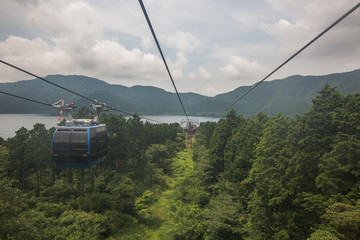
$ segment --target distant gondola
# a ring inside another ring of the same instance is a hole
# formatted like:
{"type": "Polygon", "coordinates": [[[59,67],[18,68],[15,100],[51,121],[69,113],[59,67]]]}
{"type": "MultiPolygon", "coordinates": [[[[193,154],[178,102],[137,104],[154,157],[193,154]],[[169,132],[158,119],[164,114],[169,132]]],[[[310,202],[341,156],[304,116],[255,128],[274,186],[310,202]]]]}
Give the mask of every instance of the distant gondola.
{"type": "MultiPolygon", "coordinates": [[[[66,111],[68,116],[68,121],[66,122],[66,126],[58,127],[53,134],[51,145],[51,155],[57,166],[62,167],[78,167],[83,168],[90,167],[101,162],[106,158],[108,151],[108,134],[106,125],[97,123],[99,115],[101,110],[105,111],[109,109],[106,105],[102,104],[92,105],[97,111],[94,119],[73,119],[71,113],[72,108],[73,109],[77,107],[73,104],[68,104],[66,108],[60,107],[58,108],[66,111]]],[[[52,106],[58,107],[57,102],[52,106]]]]}

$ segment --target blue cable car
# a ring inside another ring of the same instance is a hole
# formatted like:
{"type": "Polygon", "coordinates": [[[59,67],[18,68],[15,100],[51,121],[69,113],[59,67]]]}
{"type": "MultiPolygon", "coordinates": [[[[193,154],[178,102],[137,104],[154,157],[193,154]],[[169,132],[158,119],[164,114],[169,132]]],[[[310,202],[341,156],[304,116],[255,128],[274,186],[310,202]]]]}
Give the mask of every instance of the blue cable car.
{"type": "Polygon", "coordinates": [[[95,100],[97,104],[90,104],[97,111],[94,119],[73,119],[71,111],[77,107],[74,103],[67,104],[64,109],[63,102],[65,100],[59,100],[58,102],[53,104],[53,107],[66,111],[68,120],[66,122],[66,126],[58,127],[54,132],[51,143],[51,155],[57,166],[62,167],[78,167],[83,168],[90,167],[101,162],[106,158],[108,151],[108,134],[106,125],[102,124],[98,124],[98,119],[101,111],[107,111],[111,108],[103,104],[99,103],[95,100]]]}
{"type": "Polygon", "coordinates": [[[95,125],[93,126],[80,127],[74,126],[58,127],[53,136],[51,144],[51,154],[57,166],[62,167],[79,167],[83,168],[90,167],[101,162],[106,158],[108,151],[108,133],[105,125],[95,125]]]}

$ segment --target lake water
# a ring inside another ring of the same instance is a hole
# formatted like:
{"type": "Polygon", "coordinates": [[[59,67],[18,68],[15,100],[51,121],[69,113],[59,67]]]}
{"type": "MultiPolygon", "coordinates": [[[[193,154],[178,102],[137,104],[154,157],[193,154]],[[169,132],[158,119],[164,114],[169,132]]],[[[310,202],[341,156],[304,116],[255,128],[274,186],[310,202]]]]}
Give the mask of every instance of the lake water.
{"type": "MultiPolygon", "coordinates": [[[[53,116],[33,114],[0,114],[0,137],[5,139],[15,136],[15,132],[22,127],[28,128],[28,130],[32,129],[35,123],[41,123],[45,124],[46,128],[56,127],[58,122],[57,116],[53,116]]],[[[159,121],[165,123],[177,123],[181,124],[181,121],[186,118],[183,116],[147,116],[143,116],[154,120],[159,121]]],[[[193,116],[189,116],[190,120],[196,120],[199,122],[216,121],[220,120],[217,118],[205,117],[193,116]]]]}

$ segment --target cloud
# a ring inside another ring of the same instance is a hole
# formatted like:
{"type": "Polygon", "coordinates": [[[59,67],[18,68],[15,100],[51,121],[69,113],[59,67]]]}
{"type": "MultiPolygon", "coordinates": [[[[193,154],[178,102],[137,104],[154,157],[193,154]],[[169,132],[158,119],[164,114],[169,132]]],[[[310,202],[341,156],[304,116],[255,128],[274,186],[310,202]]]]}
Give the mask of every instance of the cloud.
{"type": "MultiPolygon", "coordinates": [[[[232,0],[225,3],[213,0],[185,1],[149,0],[145,4],[177,85],[180,91],[192,91],[211,94],[229,91],[242,85],[249,85],[259,80],[315,36],[336,19],[358,2],[358,0],[313,0],[295,1],[281,0],[239,1],[232,0]]],[[[63,74],[81,74],[99,78],[108,82],[129,85],[139,84],[156,86],[173,91],[164,66],[157,50],[143,14],[137,1],[58,0],[0,0],[0,58],[43,76],[56,73],[63,74]]],[[[284,77],[295,74],[325,74],[329,72],[352,70],[358,66],[360,31],[358,24],[360,16],[356,11],[279,71],[274,77],[284,77]]],[[[19,74],[14,70],[0,65],[1,80],[12,81],[26,79],[23,74],[19,74]]]]}
{"type": "MultiPolygon", "coordinates": [[[[353,0],[347,0],[343,1],[333,0],[318,0],[320,1],[306,0],[297,2],[282,0],[266,0],[272,5],[274,9],[280,12],[279,16],[286,14],[288,18],[280,18],[276,23],[270,24],[263,24],[263,30],[269,29],[267,32],[272,35],[277,37],[283,42],[295,42],[295,45],[302,41],[304,42],[312,39],[336,20],[357,3],[359,1],[353,0]]],[[[344,35],[337,34],[336,40],[342,43],[343,39],[348,39],[353,31],[357,32],[358,27],[358,23],[360,20],[360,15],[354,13],[348,17],[329,31],[328,35],[332,32],[348,30],[347,31],[350,35],[345,38],[344,35]]],[[[329,38],[326,35],[322,38],[329,38]]],[[[358,38],[354,41],[358,42],[358,38]]]]}
{"type": "MultiPolygon", "coordinates": [[[[47,42],[40,38],[36,38],[31,40],[15,36],[9,36],[6,40],[0,43],[0,54],[4,60],[21,67],[27,68],[32,71],[34,71],[38,74],[57,73],[61,69],[67,69],[68,65],[67,66],[68,59],[66,55],[62,51],[53,49],[53,47],[47,42]]],[[[4,71],[10,72],[14,70],[6,68],[8,69],[4,71]]],[[[22,80],[20,79],[13,79],[16,80],[22,80]]]]}
{"type": "Polygon", "coordinates": [[[176,54],[177,58],[176,62],[174,64],[170,64],[170,70],[172,74],[173,77],[177,79],[182,78],[184,74],[184,68],[188,65],[188,61],[189,62],[184,53],[181,52],[176,54]]]}
{"type": "Polygon", "coordinates": [[[201,67],[198,69],[200,77],[204,79],[211,79],[212,75],[203,67],[201,67]]]}
{"type": "Polygon", "coordinates": [[[245,80],[247,84],[248,83],[254,81],[257,77],[265,72],[265,68],[261,66],[258,62],[244,58],[236,56],[231,56],[228,63],[224,66],[220,68],[220,70],[227,78],[241,80],[245,80]]]}
{"type": "MultiPolygon", "coordinates": [[[[156,55],[142,52],[139,48],[128,49],[122,44],[113,39],[107,38],[103,33],[103,28],[94,19],[94,9],[85,2],[77,1],[39,1],[37,4],[31,5],[26,19],[26,23],[30,28],[39,29],[44,32],[44,38],[38,37],[31,39],[15,36],[8,36],[4,41],[0,42],[0,56],[11,63],[25,68],[37,74],[44,75],[55,73],[64,74],[82,74],[100,78],[115,83],[129,82],[132,79],[143,81],[155,80],[154,82],[164,79],[165,74],[161,59],[156,55]]],[[[174,64],[179,72],[184,64],[184,58],[180,53],[178,61],[174,64]]],[[[149,47],[150,45],[148,40],[143,40],[143,47],[149,47]]],[[[21,80],[19,79],[13,79],[9,81],[21,80]]],[[[12,74],[5,74],[9,76],[12,74]]]]}
{"type": "Polygon", "coordinates": [[[190,53],[196,50],[200,50],[202,47],[201,41],[188,32],[178,31],[176,31],[175,35],[170,36],[167,40],[167,45],[173,47],[175,47],[178,51],[183,52],[190,53]]]}
{"type": "Polygon", "coordinates": [[[49,35],[54,38],[60,38],[64,37],[76,40],[90,41],[102,37],[102,27],[96,20],[96,16],[92,7],[87,3],[80,1],[68,1],[70,0],[60,1],[51,0],[49,1],[38,1],[38,3],[30,6],[26,19],[26,24],[30,27],[36,29],[40,29],[49,35]],[[78,38],[80,35],[82,38],[78,38]]]}
{"type": "Polygon", "coordinates": [[[147,50],[153,47],[154,46],[153,41],[153,40],[148,37],[143,37],[141,40],[141,45],[144,50],[147,50]]]}

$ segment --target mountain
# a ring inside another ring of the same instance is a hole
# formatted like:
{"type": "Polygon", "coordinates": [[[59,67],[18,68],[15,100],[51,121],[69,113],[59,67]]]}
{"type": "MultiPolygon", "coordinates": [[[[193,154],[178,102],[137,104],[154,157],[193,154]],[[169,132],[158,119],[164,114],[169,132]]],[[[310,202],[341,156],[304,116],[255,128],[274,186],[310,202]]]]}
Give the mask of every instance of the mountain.
{"type": "MultiPolygon", "coordinates": [[[[274,115],[279,112],[289,116],[294,116],[299,113],[307,111],[311,105],[311,100],[316,96],[318,91],[327,83],[331,86],[336,86],[339,91],[345,94],[360,92],[360,69],[355,71],[319,76],[303,76],[297,75],[288,77],[284,79],[264,82],[233,106],[237,113],[242,114],[246,117],[254,116],[260,111],[270,115],[274,115]]],[[[162,89],[150,86],[138,86],[128,87],[120,85],[109,84],[101,80],[84,76],[73,75],[69,76],[57,75],[50,75],[44,78],[50,81],[87,97],[98,100],[123,111],[136,112],[142,115],[174,115],[183,113],[175,93],[168,92],[162,89]]],[[[65,95],[66,102],[75,102],[78,106],[89,105],[88,101],[57,87],[36,79],[9,83],[0,83],[0,90],[6,92],[43,102],[54,103],[65,95]]],[[[209,97],[194,93],[179,93],[189,115],[208,116],[214,116],[248,90],[251,86],[242,86],[230,92],[218,95],[214,97],[209,97]]],[[[28,113],[57,114],[57,110],[45,106],[0,94],[0,113],[28,113]]]]}
{"type": "MultiPolygon", "coordinates": [[[[87,97],[98,100],[123,111],[132,112],[137,112],[141,114],[157,115],[160,114],[181,114],[182,112],[179,102],[175,93],[167,92],[162,89],[150,86],[138,86],[128,87],[120,85],[112,85],[98,79],[74,75],[70,76],[56,75],[48,75],[45,79],[87,97]]],[[[54,103],[64,96],[67,102],[75,102],[78,107],[90,104],[87,100],[36,78],[35,80],[29,80],[12,83],[0,83],[0,90],[12,94],[47,103],[54,103]]],[[[59,111],[51,108],[5,95],[0,94],[0,113],[32,113],[55,114],[59,111]]],[[[181,97],[184,104],[191,105],[203,100],[208,97],[193,93],[180,93],[181,97]]]]}
{"type": "MultiPolygon", "coordinates": [[[[265,82],[261,84],[236,104],[233,107],[237,112],[246,116],[252,116],[261,111],[270,115],[274,115],[281,112],[289,116],[294,116],[299,113],[305,112],[311,107],[312,101],[323,87],[326,84],[337,87],[337,90],[345,94],[360,92],[360,69],[351,72],[331,74],[323,76],[303,76],[299,75],[291,76],[281,80],[276,80],[265,82]]],[[[216,100],[220,102],[226,102],[226,107],[237,98],[247,91],[251,87],[239,87],[233,91],[225,94],[221,94],[215,97],[216,100]]]]}

